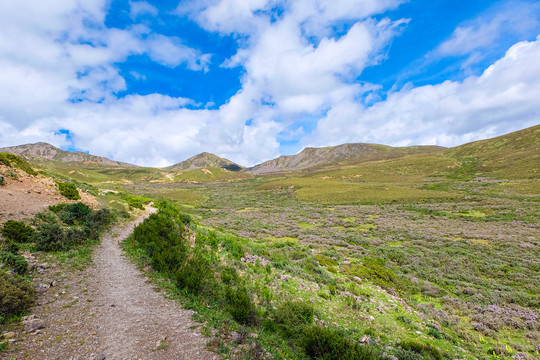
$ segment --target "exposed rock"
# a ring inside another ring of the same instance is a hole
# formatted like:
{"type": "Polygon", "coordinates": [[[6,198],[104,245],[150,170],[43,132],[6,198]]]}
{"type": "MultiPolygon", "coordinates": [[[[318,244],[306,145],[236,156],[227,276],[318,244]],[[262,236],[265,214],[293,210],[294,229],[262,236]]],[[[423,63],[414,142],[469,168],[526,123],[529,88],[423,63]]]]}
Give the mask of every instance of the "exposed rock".
{"type": "Polygon", "coordinates": [[[288,282],[288,280],[292,277],[289,275],[282,275],[280,278],[280,280],[287,282],[288,282]]]}
{"type": "Polygon", "coordinates": [[[24,322],[25,326],[24,331],[25,329],[25,332],[29,333],[41,328],[44,327],[44,321],[40,319],[37,319],[33,318],[33,319],[25,321],[24,322]]]}
{"type": "Polygon", "coordinates": [[[230,334],[232,342],[237,344],[241,344],[243,341],[243,336],[237,332],[235,331],[231,331],[230,334]]]}
{"type": "Polygon", "coordinates": [[[9,339],[15,337],[15,333],[13,332],[9,332],[5,333],[2,335],[4,339],[9,339]]]}
{"type": "Polygon", "coordinates": [[[262,257],[255,255],[247,255],[243,257],[242,256],[241,261],[253,264],[253,265],[257,265],[257,261],[262,266],[266,266],[266,265],[271,263],[270,261],[262,257]]]}
{"type": "Polygon", "coordinates": [[[361,343],[369,343],[370,338],[368,337],[370,336],[365,335],[358,341],[361,343]]]}

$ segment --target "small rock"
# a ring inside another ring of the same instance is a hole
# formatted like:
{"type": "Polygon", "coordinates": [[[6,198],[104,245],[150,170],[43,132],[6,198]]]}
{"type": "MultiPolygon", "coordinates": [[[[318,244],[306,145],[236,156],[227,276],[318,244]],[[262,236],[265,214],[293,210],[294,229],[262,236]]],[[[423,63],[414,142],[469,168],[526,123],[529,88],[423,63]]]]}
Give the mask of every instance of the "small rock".
{"type": "Polygon", "coordinates": [[[106,359],[106,355],[104,354],[99,354],[96,356],[96,360],[104,360],[106,359]]]}
{"type": "Polygon", "coordinates": [[[4,339],[9,339],[15,337],[15,333],[13,332],[6,332],[8,333],[4,333],[3,336],[4,339]]]}
{"type": "Polygon", "coordinates": [[[287,282],[288,282],[288,280],[292,277],[289,275],[282,275],[280,279],[281,280],[287,282]]]}
{"type": "Polygon", "coordinates": [[[248,337],[253,338],[258,338],[259,336],[258,334],[254,333],[250,333],[249,332],[248,337]]]}
{"type": "Polygon", "coordinates": [[[365,335],[358,341],[361,343],[365,343],[369,341],[369,336],[365,335]]]}
{"type": "Polygon", "coordinates": [[[25,332],[29,333],[34,331],[44,326],[44,321],[40,319],[34,319],[36,318],[29,320],[25,321],[25,332]]]}
{"type": "Polygon", "coordinates": [[[41,267],[44,269],[48,269],[49,268],[49,264],[47,263],[43,263],[42,265],[41,263],[41,267]]]}
{"type": "Polygon", "coordinates": [[[242,343],[242,336],[238,333],[235,331],[231,331],[230,333],[232,341],[237,344],[238,344],[242,343]]]}

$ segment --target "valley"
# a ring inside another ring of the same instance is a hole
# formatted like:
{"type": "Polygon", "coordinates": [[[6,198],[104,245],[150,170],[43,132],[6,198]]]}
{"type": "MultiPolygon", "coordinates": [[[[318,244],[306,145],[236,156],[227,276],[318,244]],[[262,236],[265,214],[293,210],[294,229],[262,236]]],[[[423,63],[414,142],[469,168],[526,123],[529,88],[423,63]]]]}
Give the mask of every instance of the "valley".
{"type": "MultiPolygon", "coordinates": [[[[124,242],[124,249],[162,291],[196,312],[194,319],[207,339],[208,348],[229,359],[336,359],[345,356],[334,347],[348,349],[350,359],[537,359],[540,352],[540,125],[518,132],[449,149],[437,147],[394,148],[362,144],[348,144],[332,148],[308,149],[295,156],[278,158],[248,169],[208,153],[167,168],[143,168],[105,160],[49,156],[44,158],[29,150],[19,151],[43,177],[75,184],[81,193],[103,206],[126,216],[151,203],[159,207],[158,216],[147,223],[147,233],[157,238],[151,245],[134,236],[124,242]],[[193,268],[209,272],[190,286],[193,268]],[[167,262],[155,254],[181,253],[167,262]],[[173,235],[184,240],[177,244],[166,243],[173,235]],[[159,237],[155,229],[168,229],[166,237],[159,237]],[[249,314],[239,314],[237,307],[248,309],[249,314]]],[[[1,223],[8,219],[7,210],[2,210],[1,223]]]]}

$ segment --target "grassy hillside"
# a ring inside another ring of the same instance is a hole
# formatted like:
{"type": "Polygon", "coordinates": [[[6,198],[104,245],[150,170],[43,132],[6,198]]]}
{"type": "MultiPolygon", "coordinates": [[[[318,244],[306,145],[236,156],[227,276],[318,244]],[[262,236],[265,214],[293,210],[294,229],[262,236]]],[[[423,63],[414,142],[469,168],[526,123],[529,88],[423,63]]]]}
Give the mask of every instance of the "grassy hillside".
{"type": "Polygon", "coordinates": [[[385,145],[354,143],[336,146],[319,148],[306,148],[296,155],[282,156],[276,159],[270,160],[246,170],[247,172],[255,174],[262,174],[279,173],[297,171],[312,171],[327,168],[339,167],[372,161],[397,158],[409,155],[418,154],[431,153],[443,150],[443,148],[435,146],[416,146],[396,148],[385,145]]]}
{"type": "Polygon", "coordinates": [[[187,170],[191,169],[214,168],[222,168],[227,169],[233,171],[239,171],[243,169],[243,167],[229,160],[210,153],[205,152],[194,156],[186,160],[166,168],[172,170],[187,170]]]}
{"type": "Polygon", "coordinates": [[[446,150],[445,154],[452,158],[469,160],[471,163],[471,170],[479,174],[509,179],[522,178],[527,178],[536,179],[540,177],[540,124],[533,127],[491,139],[469,143],[461,146],[446,150]]]}

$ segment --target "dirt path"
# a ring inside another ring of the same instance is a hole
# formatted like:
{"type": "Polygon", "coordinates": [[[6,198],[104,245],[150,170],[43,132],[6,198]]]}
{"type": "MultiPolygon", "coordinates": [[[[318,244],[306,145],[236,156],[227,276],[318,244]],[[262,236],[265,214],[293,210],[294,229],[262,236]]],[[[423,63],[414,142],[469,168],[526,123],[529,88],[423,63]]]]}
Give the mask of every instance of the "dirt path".
{"type": "Polygon", "coordinates": [[[197,330],[191,319],[192,312],[182,308],[172,300],[165,299],[135,267],[123,256],[118,243],[132,233],[134,227],[148,216],[152,209],[140,215],[135,221],[115,227],[109,234],[103,237],[101,246],[97,249],[94,258],[94,264],[83,271],[70,274],[63,273],[57,269],[44,273],[38,280],[44,284],[57,279],[59,285],[48,289],[39,299],[40,304],[34,311],[37,317],[45,321],[45,328],[33,334],[19,336],[22,341],[14,343],[19,347],[18,351],[0,354],[0,358],[29,359],[169,359],[219,359],[220,357],[204,348],[207,341],[197,330]]]}

